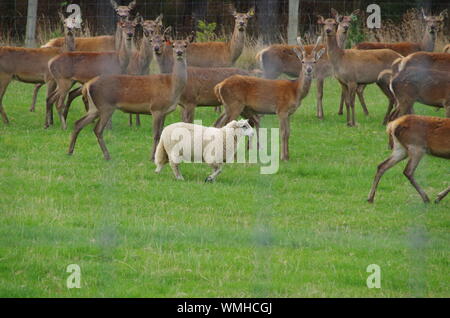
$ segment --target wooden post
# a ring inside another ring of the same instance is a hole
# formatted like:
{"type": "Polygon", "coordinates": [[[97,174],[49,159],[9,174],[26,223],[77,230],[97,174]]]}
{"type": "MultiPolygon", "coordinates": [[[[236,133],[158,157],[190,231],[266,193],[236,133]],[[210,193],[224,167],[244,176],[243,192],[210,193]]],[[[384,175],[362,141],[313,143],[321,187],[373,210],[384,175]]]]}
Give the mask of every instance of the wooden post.
{"type": "Polygon", "coordinates": [[[298,18],[299,4],[299,0],[289,0],[289,10],[288,31],[288,44],[295,45],[298,32],[298,18]]]}
{"type": "Polygon", "coordinates": [[[35,47],[36,45],[36,26],[37,16],[38,0],[28,0],[27,19],[26,29],[26,33],[25,46],[28,47],[35,47]]]}

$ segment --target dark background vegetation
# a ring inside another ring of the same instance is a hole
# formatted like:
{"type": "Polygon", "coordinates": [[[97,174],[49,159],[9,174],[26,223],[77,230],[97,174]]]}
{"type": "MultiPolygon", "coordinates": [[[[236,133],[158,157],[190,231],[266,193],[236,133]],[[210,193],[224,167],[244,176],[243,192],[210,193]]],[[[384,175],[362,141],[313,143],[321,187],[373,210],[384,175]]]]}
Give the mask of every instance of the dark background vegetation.
{"type": "MultiPolygon", "coordinates": [[[[256,16],[249,26],[249,33],[255,37],[261,36],[265,42],[272,42],[286,37],[286,29],[288,21],[289,0],[137,0],[137,10],[146,18],[154,18],[160,13],[164,13],[164,25],[172,25],[177,34],[186,34],[195,29],[197,19],[212,22],[217,22],[218,26],[217,32],[223,32],[227,34],[231,31],[233,20],[229,13],[229,5],[233,4],[239,11],[247,11],[252,5],[256,7],[256,16]]],[[[380,4],[382,11],[382,19],[400,20],[402,16],[408,9],[424,7],[434,13],[449,7],[449,0],[415,1],[398,1],[373,0],[363,1],[312,0],[300,2],[299,16],[300,32],[316,32],[316,15],[329,16],[330,8],[336,8],[339,12],[348,13],[359,8],[364,12],[368,4],[375,3],[380,4]]],[[[38,15],[41,22],[58,24],[57,11],[62,5],[73,3],[79,4],[82,8],[83,18],[87,23],[92,34],[112,34],[115,27],[114,13],[110,4],[110,0],[76,0],[72,1],[48,0],[39,0],[38,15]]],[[[27,0],[1,0],[0,5],[0,33],[9,37],[22,39],[25,34],[27,0]]],[[[118,3],[128,4],[129,0],[117,0],[118,3]]]]}

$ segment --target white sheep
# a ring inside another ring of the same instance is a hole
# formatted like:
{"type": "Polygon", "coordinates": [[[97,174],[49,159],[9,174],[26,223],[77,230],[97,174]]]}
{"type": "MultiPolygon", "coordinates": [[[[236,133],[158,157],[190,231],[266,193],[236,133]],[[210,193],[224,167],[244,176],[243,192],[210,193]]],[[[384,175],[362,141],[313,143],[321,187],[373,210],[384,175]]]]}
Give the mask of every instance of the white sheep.
{"type": "Polygon", "coordinates": [[[205,182],[213,182],[221,172],[223,164],[234,160],[238,142],[241,137],[246,136],[252,137],[254,132],[247,120],[233,120],[225,126],[221,128],[207,127],[200,125],[180,122],[172,124],[164,128],[156,150],[155,159],[156,168],[155,172],[159,173],[168,161],[175,175],[176,179],[180,180],[184,180],[180,172],[178,167],[181,162],[194,162],[199,163],[204,162],[213,168],[213,173],[206,178],[205,182]]]}

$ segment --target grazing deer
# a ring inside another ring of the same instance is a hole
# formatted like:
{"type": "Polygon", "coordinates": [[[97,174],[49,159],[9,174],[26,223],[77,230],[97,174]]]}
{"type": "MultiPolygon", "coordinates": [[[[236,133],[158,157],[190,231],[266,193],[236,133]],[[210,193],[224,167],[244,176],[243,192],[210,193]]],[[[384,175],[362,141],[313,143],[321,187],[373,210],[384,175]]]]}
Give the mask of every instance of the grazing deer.
{"type": "Polygon", "coordinates": [[[362,50],[350,49],[344,50],[337,45],[336,33],[337,23],[335,19],[331,18],[323,20],[323,18],[318,21],[319,24],[323,24],[326,35],[327,50],[328,58],[333,66],[334,72],[344,91],[347,114],[347,126],[355,126],[355,112],[354,107],[356,90],[359,84],[368,84],[376,82],[380,72],[390,67],[395,59],[403,56],[389,49],[371,50],[362,50]]]}
{"type": "MultiPolygon", "coordinates": [[[[437,16],[426,16],[422,7],[422,13],[425,24],[425,32],[421,43],[406,42],[394,43],[365,42],[361,42],[354,47],[357,49],[381,49],[386,48],[395,51],[404,56],[420,51],[428,51],[430,52],[434,51],[437,34],[439,33],[444,23],[444,19],[447,14],[447,9],[443,11],[437,16]]],[[[365,85],[358,85],[357,93],[361,101],[364,93],[365,85]]],[[[343,114],[343,96],[341,96],[341,101],[338,114],[343,114]]],[[[367,110],[362,103],[364,111],[368,114],[367,110]]]]}
{"type": "MultiPolygon", "coordinates": [[[[260,62],[261,67],[264,73],[264,77],[268,79],[277,79],[282,73],[293,77],[298,77],[301,72],[301,62],[293,52],[293,48],[297,48],[299,46],[282,44],[274,44],[262,50],[256,55],[256,59],[260,62]]],[[[317,64],[315,70],[315,76],[317,80],[317,116],[319,119],[323,119],[323,107],[322,103],[323,95],[323,87],[325,79],[333,75],[332,66],[326,54],[324,54],[317,64]]],[[[350,26],[353,17],[359,13],[359,10],[356,10],[347,16],[342,16],[339,22],[337,32],[338,44],[341,48],[345,48],[345,44],[347,37],[347,32],[350,26]]],[[[315,45],[306,45],[303,49],[309,54],[315,45]]],[[[337,15],[337,10],[331,9],[333,14],[337,15]]],[[[318,47],[320,48],[326,47],[322,45],[318,47]]]]}
{"type": "Polygon", "coordinates": [[[128,113],[151,114],[153,117],[153,138],[152,161],[154,158],[155,152],[164,124],[165,116],[175,109],[187,82],[186,52],[190,39],[173,41],[173,51],[175,62],[173,72],[169,74],[163,74],[144,76],[116,75],[101,76],[86,83],[83,88],[83,96],[89,100],[89,110],[87,114],[76,122],[69,149],[69,154],[73,153],[78,134],[84,127],[99,117],[94,130],[105,159],[109,160],[110,156],[103,139],[103,130],[116,108],[128,113]]]}
{"type": "MultiPolygon", "coordinates": [[[[4,110],[2,100],[8,86],[12,79],[27,83],[33,83],[41,86],[47,83],[47,91],[50,92],[56,87],[48,72],[48,61],[64,51],[73,50],[74,46],[74,30],[76,26],[73,19],[69,18],[65,19],[59,11],[59,15],[63,23],[66,43],[63,47],[53,48],[33,48],[11,47],[0,47],[0,113],[5,124],[9,122],[5,111],[4,110]]],[[[38,89],[35,88],[32,104],[30,110],[34,111],[38,89]]]]}
{"type": "MultiPolygon", "coordinates": [[[[302,62],[300,75],[296,81],[283,80],[272,80],[238,75],[232,76],[215,86],[215,91],[217,96],[224,106],[224,114],[216,121],[215,126],[220,127],[233,120],[243,113],[247,118],[249,114],[276,114],[280,122],[282,149],[281,156],[281,160],[288,160],[289,156],[288,141],[290,133],[290,116],[296,111],[300,104],[302,99],[308,94],[312,79],[316,63],[325,52],[325,48],[317,49],[321,38],[318,38],[315,47],[308,54],[302,44],[299,36],[297,39],[300,50],[292,48],[302,62]]],[[[255,124],[257,131],[260,123],[256,119],[255,124]]]]}
{"type": "MultiPolygon", "coordinates": [[[[414,173],[422,157],[427,153],[433,156],[446,159],[450,159],[450,119],[445,118],[411,115],[403,116],[388,124],[387,131],[393,151],[390,157],[384,161],[378,166],[371,190],[368,197],[368,202],[373,203],[378,184],[383,174],[389,169],[406,158],[410,158],[403,173],[408,179],[420,195],[426,204],[430,201],[427,195],[416,182],[414,178],[414,173]]],[[[438,197],[435,202],[437,203],[445,197],[450,191],[450,187],[438,194],[438,197]]]]}
{"type": "MultiPolygon", "coordinates": [[[[136,20],[128,21],[120,22],[123,35],[122,45],[119,51],[103,52],[70,52],[64,53],[52,59],[48,64],[51,75],[57,84],[57,89],[48,97],[49,101],[49,105],[57,99],[57,109],[59,113],[63,130],[66,129],[66,120],[68,109],[64,103],[68,93],[74,82],[85,83],[91,79],[100,75],[113,74],[121,74],[125,73],[128,66],[135,29],[137,22],[136,20]]],[[[49,124],[48,117],[50,112],[47,110],[47,115],[46,128],[49,124]]]]}
{"type": "Polygon", "coordinates": [[[396,109],[393,113],[390,118],[392,120],[403,115],[412,113],[414,103],[417,101],[420,103],[445,109],[446,113],[446,117],[450,117],[450,72],[445,70],[441,71],[427,68],[409,67],[399,72],[391,81],[390,88],[396,99],[396,109]]]}

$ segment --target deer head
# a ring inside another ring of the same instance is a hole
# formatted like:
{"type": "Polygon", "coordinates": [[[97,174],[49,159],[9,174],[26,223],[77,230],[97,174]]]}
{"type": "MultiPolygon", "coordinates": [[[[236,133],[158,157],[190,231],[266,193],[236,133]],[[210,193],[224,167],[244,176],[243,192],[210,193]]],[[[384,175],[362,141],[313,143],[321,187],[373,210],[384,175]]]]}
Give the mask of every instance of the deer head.
{"type": "Polygon", "coordinates": [[[444,23],[444,19],[448,16],[447,9],[443,10],[438,16],[426,16],[425,12],[423,8],[421,9],[423,18],[426,24],[426,30],[431,34],[438,33],[444,23]]]}
{"type": "Polygon", "coordinates": [[[348,30],[354,18],[359,14],[360,10],[358,9],[354,11],[349,15],[345,16],[341,16],[336,10],[332,8],[331,11],[332,16],[338,23],[338,31],[345,34],[348,30]]]}
{"type": "Polygon", "coordinates": [[[154,33],[151,38],[152,43],[153,47],[154,53],[159,56],[162,55],[165,47],[165,42],[170,42],[171,38],[170,37],[171,28],[170,26],[166,28],[162,34],[158,32],[154,33]]]}
{"type": "Polygon", "coordinates": [[[333,18],[324,19],[322,16],[318,16],[318,19],[317,24],[322,25],[324,30],[327,35],[328,36],[332,36],[336,34],[337,26],[338,26],[338,22],[333,18]]]}
{"type": "Polygon", "coordinates": [[[172,44],[174,58],[178,60],[184,60],[186,57],[185,53],[188,46],[191,42],[191,38],[189,37],[188,37],[184,40],[177,40],[173,41],[171,38],[170,41],[172,44]]]}
{"type": "Polygon", "coordinates": [[[321,57],[325,52],[325,48],[320,49],[322,50],[317,51],[318,46],[321,40],[321,37],[318,38],[310,54],[307,54],[305,50],[302,42],[301,37],[297,37],[297,42],[299,46],[300,50],[296,48],[293,49],[297,56],[300,60],[302,64],[302,70],[305,76],[312,76],[314,71],[315,64],[321,57]]]}
{"type": "Polygon", "coordinates": [[[135,30],[137,25],[139,25],[140,17],[138,14],[133,20],[125,19],[124,21],[120,21],[119,24],[121,28],[126,40],[129,41],[131,41],[135,35],[135,30]]]}
{"type": "Polygon", "coordinates": [[[163,26],[162,23],[163,14],[161,14],[154,20],[144,20],[141,24],[143,28],[143,30],[147,37],[156,33],[160,32],[163,26]]]}
{"type": "Polygon", "coordinates": [[[123,21],[130,17],[130,14],[132,10],[136,7],[136,0],[131,1],[128,5],[129,6],[118,5],[116,1],[112,0],[111,0],[111,4],[116,13],[116,14],[119,19],[119,21],[123,21]]]}
{"type": "Polygon", "coordinates": [[[237,13],[235,9],[233,7],[232,12],[233,17],[234,15],[235,21],[235,28],[237,28],[240,32],[244,32],[246,29],[248,24],[248,20],[254,16],[255,12],[254,8],[252,8],[246,13],[237,13]]]}

